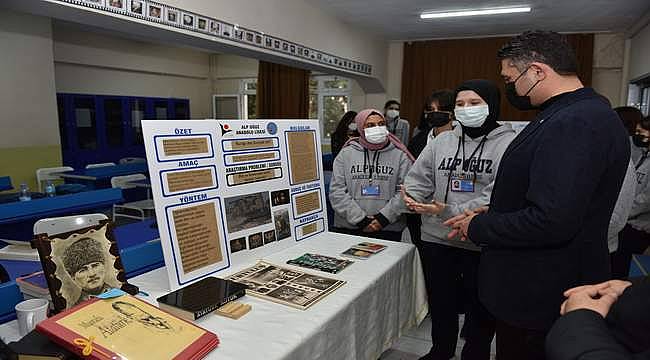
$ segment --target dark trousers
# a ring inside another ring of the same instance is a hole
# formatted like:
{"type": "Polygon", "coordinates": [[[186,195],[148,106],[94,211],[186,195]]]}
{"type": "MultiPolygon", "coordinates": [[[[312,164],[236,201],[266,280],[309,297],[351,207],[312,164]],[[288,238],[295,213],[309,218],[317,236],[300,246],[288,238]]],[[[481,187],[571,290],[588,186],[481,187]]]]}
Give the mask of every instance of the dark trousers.
{"type": "Polygon", "coordinates": [[[630,269],[630,264],[633,254],[642,254],[650,245],[650,234],[633,228],[628,223],[619,234],[619,248],[612,256],[612,274],[614,279],[625,279],[628,277],[630,269]]]}
{"type": "Polygon", "coordinates": [[[378,239],[400,242],[401,240],[402,232],[392,231],[366,232],[364,232],[360,229],[348,229],[336,227],[331,229],[331,231],[341,233],[359,236],[378,239]]]}
{"type": "Polygon", "coordinates": [[[490,358],[490,348],[495,330],[494,319],[479,302],[477,288],[477,270],[480,256],[478,252],[458,248],[429,242],[420,241],[418,247],[421,257],[428,297],[428,301],[432,324],[432,347],[426,359],[442,359],[447,360],[454,356],[458,337],[458,304],[464,300],[467,305],[465,320],[466,324],[465,345],[462,351],[461,360],[486,360],[490,358]],[[464,292],[457,292],[457,278],[462,275],[464,292]]]}
{"type": "Polygon", "coordinates": [[[496,359],[501,360],[545,360],[545,356],[544,347],[547,330],[538,330],[524,329],[512,326],[502,321],[496,320],[496,359]]]}
{"type": "Polygon", "coordinates": [[[421,241],[421,227],[422,223],[421,219],[421,215],[417,214],[406,214],[406,221],[412,243],[419,249],[419,244],[421,241]]]}

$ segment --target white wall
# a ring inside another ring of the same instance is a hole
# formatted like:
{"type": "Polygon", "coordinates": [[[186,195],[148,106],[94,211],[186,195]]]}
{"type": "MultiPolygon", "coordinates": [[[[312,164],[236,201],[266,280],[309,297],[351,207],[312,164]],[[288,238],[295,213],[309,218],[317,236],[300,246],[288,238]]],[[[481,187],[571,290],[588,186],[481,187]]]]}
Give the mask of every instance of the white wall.
{"type": "Polygon", "coordinates": [[[210,94],[210,54],[190,49],[125,39],[81,30],[79,26],[55,24],[53,31],[56,92],[164,97],[188,98],[190,103],[191,118],[205,118],[211,115],[210,94]]]}
{"type": "Polygon", "coordinates": [[[623,80],[623,72],[625,52],[625,41],[623,33],[605,33],[594,35],[594,54],[592,74],[592,87],[599,93],[609,99],[613,107],[622,105],[620,97],[621,88],[623,80]]]}
{"type": "Polygon", "coordinates": [[[650,73],[650,24],[648,24],[638,33],[631,39],[630,59],[629,68],[629,79],[634,79],[647,74],[650,73]]]}
{"type": "Polygon", "coordinates": [[[0,148],[22,147],[37,144],[41,146],[48,145],[59,145],[60,141],[58,128],[54,78],[51,29],[51,22],[49,18],[40,17],[17,13],[6,10],[0,10],[0,110],[0,121],[3,130],[0,134],[0,148]]]}
{"type": "Polygon", "coordinates": [[[302,0],[239,0],[235,1],[217,0],[206,1],[202,0],[167,0],[166,3],[207,15],[245,27],[271,34],[289,40],[337,55],[364,62],[373,65],[373,75],[386,85],[386,57],[388,45],[387,41],[342,22],[322,9],[302,0]]]}

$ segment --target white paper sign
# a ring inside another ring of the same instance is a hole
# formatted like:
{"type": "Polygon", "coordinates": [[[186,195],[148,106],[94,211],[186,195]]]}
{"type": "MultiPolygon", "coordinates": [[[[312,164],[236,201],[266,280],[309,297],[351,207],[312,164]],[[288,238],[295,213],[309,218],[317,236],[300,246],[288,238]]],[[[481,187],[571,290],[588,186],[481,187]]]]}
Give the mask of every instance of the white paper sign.
{"type": "Polygon", "coordinates": [[[250,121],[214,120],[143,120],[142,124],[153,195],[163,251],[171,289],[175,289],[238,264],[246,264],[268,254],[287,248],[326,230],[327,219],[322,171],[319,126],[317,120],[254,120],[250,121]]]}

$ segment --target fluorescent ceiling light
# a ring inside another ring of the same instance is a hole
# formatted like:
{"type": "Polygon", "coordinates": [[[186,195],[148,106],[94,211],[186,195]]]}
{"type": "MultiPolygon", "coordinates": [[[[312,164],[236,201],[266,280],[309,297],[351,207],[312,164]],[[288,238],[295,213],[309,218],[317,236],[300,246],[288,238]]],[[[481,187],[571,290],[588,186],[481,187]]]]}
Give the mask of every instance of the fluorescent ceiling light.
{"type": "Polygon", "coordinates": [[[502,14],[515,13],[530,12],[532,7],[526,6],[520,7],[498,8],[492,8],[476,10],[455,11],[441,12],[425,12],[420,15],[420,19],[429,19],[438,18],[455,17],[472,16],[487,15],[502,14]]]}

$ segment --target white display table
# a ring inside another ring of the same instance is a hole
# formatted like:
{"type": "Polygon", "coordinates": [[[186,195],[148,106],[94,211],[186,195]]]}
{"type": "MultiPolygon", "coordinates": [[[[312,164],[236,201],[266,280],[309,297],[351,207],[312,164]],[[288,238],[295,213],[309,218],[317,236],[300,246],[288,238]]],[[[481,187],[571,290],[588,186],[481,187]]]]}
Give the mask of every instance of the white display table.
{"type": "MultiPolygon", "coordinates": [[[[357,260],[339,274],[330,274],[302,268],[300,270],[347,281],[343,286],[305,311],[249,296],[243,297],[238,301],[252,305],[252,310],[238,321],[215,315],[209,315],[196,321],[198,325],[216,333],[222,343],[208,355],[207,359],[377,359],[383,351],[389,349],[404,332],[420,323],[427,313],[426,295],[420,261],[414,246],[410,244],[371,240],[389,246],[386,250],[366,260],[357,260]]],[[[286,267],[286,261],[308,252],[331,256],[337,256],[352,245],[369,239],[353,236],[327,232],[313,237],[285,250],[266,256],[263,260],[286,267]]],[[[156,304],[155,299],[169,291],[166,270],[161,268],[131,279],[131,282],[150,295],[141,298],[156,304]]],[[[18,338],[17,322],[13,321],[0,326],[0,334],[7,342],[18,338]]],[[[219,273],[221,278],[239,270],[235,268],[219,273]]]]}

